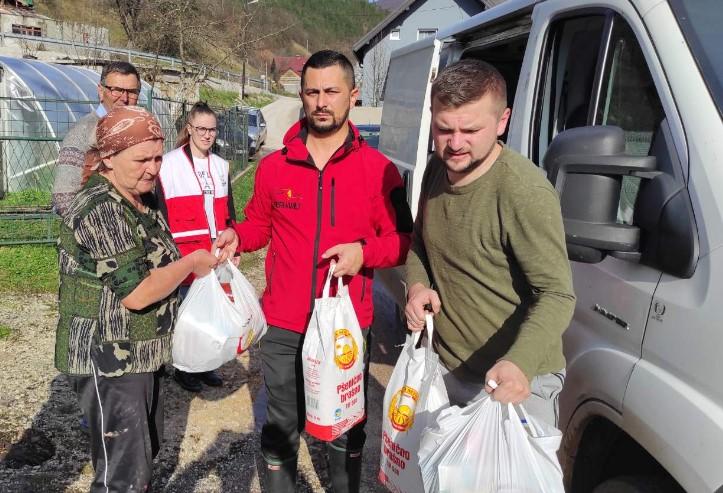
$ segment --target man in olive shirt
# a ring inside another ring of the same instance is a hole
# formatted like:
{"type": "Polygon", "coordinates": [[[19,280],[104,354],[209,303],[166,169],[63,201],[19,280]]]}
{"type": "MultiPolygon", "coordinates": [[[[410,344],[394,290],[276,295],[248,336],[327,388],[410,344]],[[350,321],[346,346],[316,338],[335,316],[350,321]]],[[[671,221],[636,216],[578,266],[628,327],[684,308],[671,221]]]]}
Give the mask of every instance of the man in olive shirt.
{"type": "Polygon", "coordinates": [[[488,393],[502,403],[523,403],[530,413],[554,425],[557,421],[557,397],[565,380],[561,335],[570,322],[575,303],[558,197],[553,187],[535,165],[497,140],[505,131],[510,116],[504,79],[494,67],[478,60],[463,60],[444,69],[432,85],[432,131],[436,155],[430,160],[423,182],[411,251],[407,260],[408,301],[405,312],[410,330],[422,330],[426,307],[435,312],[435,347],[447,371],[444,378],[452,404],[465,405],[488,393]],[[495,390],[487,384],[492,380],[498,384],[495,390]]]}

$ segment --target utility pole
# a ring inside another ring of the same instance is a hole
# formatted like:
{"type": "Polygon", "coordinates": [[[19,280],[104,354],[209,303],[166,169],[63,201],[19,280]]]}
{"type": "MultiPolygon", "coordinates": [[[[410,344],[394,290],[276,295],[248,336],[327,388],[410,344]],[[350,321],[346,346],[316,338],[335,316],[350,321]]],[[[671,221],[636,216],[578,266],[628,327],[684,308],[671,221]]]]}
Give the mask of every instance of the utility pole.
{"type": "MultiPolygon", "coordinates": [[[[247,49],[245,45],[246,37],[246,29],[244,29],[242,33],[242,40],[244,45],[243,50],[244,57],[242,65],[241,96],[242,102],[245,98],[246,72],[247,49]]],[[[259,0],[246,0],[244,3],[244,14],[248,17],[248,7],[249,5],[257,2],[259,0]]]]}
{"type": "Polygon", "coordinates": [[[242,71],[241,92],[241,99],[244,100],[245,98],[245,93],[246,73],[246,60],[244,59],[242,66],[242,71]]]}

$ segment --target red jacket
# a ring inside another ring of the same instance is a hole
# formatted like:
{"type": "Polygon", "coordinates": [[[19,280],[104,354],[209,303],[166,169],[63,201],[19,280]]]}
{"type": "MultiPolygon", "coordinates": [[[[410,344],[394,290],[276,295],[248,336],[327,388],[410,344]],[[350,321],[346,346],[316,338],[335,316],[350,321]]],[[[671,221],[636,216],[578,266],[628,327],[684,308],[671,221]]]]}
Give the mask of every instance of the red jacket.
{"type": "Polygon", "coordinates": [[[303,120],[293,126],[284,137],[284,148],[269,155],[260,162],[256,175],[253,195],[245,210],[246,220],[234,226],[239,236],[241,251],[255,251],[270,243],[265,262],[266,288],[262,297],[262,304],[268,323],[295,332],[304,333],[313,309],[314,298],[320,297],[330,262],[321,258],[321,254],[334,245],[363,240],[363,267],[357,275],[343,279],[349,286],[350,295],[361,327],[371,326],[373,313],[372,284],[374,268],[391,267],[404,263],[410,244],[412,221],[401,178],[396,168],[385,156],[368,146],[351,122],[349,138],[335,153],[321,172],[317,169],[305,145],[306,128],[303,120]]]}

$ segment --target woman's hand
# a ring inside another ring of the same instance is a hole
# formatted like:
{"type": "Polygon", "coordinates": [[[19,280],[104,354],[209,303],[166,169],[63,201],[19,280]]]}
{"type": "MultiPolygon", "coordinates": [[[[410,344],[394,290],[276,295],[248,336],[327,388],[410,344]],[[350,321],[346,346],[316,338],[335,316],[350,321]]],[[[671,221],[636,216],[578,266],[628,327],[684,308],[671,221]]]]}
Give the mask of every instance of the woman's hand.
{"type": "Polygon", "coordinates": [[[217,257],[207,250],[200,249],[193,252],[189,255],[193,260],[193,266],[192,273],[198,277],[202,277],[206,275],[218,265],[220,261],[217,257]]]}
{"type": "Polygon", "coordinates": [[[211,248],[211,252],[216,252],[217,248],[220,250],[218,258],[219,263],[223,262],[228,259],[233,257],[238,246],[238,236],[233,228],[227,228],[217,237],[211,248]]]}

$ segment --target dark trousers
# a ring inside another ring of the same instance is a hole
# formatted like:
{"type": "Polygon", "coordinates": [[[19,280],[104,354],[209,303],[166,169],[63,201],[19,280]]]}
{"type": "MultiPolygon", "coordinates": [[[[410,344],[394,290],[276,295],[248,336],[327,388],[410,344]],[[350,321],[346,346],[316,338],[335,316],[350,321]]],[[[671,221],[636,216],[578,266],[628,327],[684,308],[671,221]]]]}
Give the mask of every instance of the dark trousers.
{"type": "MultiPolygon", "coordinates": [[[[264,459],[270,464],[279,464],[296,459],[299,447],[300,433],[305,427],[305,409],[304,386],[302,363],[302,350],[304,335],[270,325],[267,332],[261,340],[261,354],[264,379],[268,399],[266,420],[261,433],[261,448],[264,459]]],[[[365,428],[366,418],[346,433],[329,444],[338,451],[360,452],[363,448],[366,438],[365,428]]],[[[365,340],[364,363],[364,377],[365,407],[366,403],[369,364],[370,330],[363,328],[362,333],[365,340]]]]}
{"type": "Polygon", "coordinates": [[[163,396],[160,377],[161,371],[153,373],[126,374],[116,377],[106,377],[95,375],[88,377],[69,377],[70,383],[78,396],[79,402],[89,426],[92,462],[95,474],[90,491],[107,493],[134,491],[142,492],[150,490],[153,457],[159,452],[163,429],[163,396]]]}

